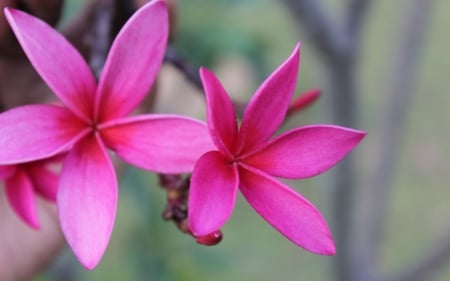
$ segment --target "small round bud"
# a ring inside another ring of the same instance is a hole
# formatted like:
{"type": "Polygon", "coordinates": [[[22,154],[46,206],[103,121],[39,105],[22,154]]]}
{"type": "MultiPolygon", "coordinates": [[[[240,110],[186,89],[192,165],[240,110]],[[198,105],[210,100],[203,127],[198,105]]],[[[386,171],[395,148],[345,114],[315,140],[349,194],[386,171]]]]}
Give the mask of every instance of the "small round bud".
{"type": "Polygon", "coordinates": [[[204,236],[199,236],[195,237],[197,243],[207,246],[212,246],[216,245],[222,241],[223,235],[221,231],[219,230],[204,236]]]}

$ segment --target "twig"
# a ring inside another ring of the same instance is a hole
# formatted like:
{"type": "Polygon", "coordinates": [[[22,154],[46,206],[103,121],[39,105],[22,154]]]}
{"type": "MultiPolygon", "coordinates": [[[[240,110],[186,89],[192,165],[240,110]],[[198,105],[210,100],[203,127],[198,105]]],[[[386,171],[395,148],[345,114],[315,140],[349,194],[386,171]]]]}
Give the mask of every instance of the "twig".
{"type": "Polygon", "coordinates": [[[289,9],[294,14],[294,19],[298,21],[299,24],[304,26],[310,37],[319,51],[328,61],[333,62],[346,56],[345,53],[349,50],[347,32],[342,25],[331,20],[331,16],[327,14],[320,0],[283,0],[289,9]]]}
{"type": "Polygon", "coordinates": [[[92,31],[90,38],[91,48],[90,65],[96,77],[100,77],[101,72],[105,63],[106,59],[110,46],[110,38],[111,26],[113,14],[113,4],[111,0],[103,0],[99,1],[95,11],[95,17],[93,23],[92,31]]]}
{"type": "MultiPolygon", "coordinates": [[[[283,0],[294,15],[298,23],[303,26],[317,49],[325,64],[325,69],[329,79],[329,88],[333,91],[330,93],[324,92],[324,100],[327,106],[328,118],[341,125],[358,128],[358,105],[356,79],[356,63],[359,51],[359,34],[366,15],[365,11],[370,0],[349,0],[348,9],[345,19],[340,21],[333,20],[322,6],[323,2],[319,0],[283,0]]],[[[330,189],[330,211],[332,215],[331,226],[336,243],[337,254],[333,261],[333,280],[353,281],[359,270],[355,265],[355,237],[353,233],[356,195],[356,166],[352,157],[347,157],[329,173],[327,182],[330,189]]]]}
{"type": "Polygon", "coordinates": [[[359,41],[360,30],[363,22],[366,18],[368,9],[370,5],[372,0],[348,0],[347,13],[345,17],[347,21],[346,22],[347,28],[349,35],[352,39],[353,43],[357,44],[359,41]]]}
{"type": "MultiPolygon", "coordinates": [[[[164,59],[165,62],[170,64],[177,68],[180,72],[184,74],[185,78],[193,84],[197,88],[202,92],[203,88],[202,82],[200,78],[199,72],[197,67],[195,67],[189,62],[179,53],[172,47],[169,46],[166,51],[164,59]]],[[[238,116],[242,117],[246,107],[246,104],[235,101],[232,100],[235,111],[238,116]]]]}
{"type": "Polygon", "coordinates": [[[392,80],[387,103],[382,107],[386,109],[382,116],[381,128],[377,160],[368,196],[370,200],[366,206],[368,215],[365,220],[367,233],[362,236],[366,237],[364,253],[366,266],[371,267],[376,266],[386,221],[390,193],[394,172],[401,149],[408,110],[415,91],[413,89],[419,67],[419,60],[425,37],[430,16],[430,12],[434,1],[428,0],[414,0],[411,5],[406,17],[405,29],[399,33],[401,35],[395,62],[391,74],[392,80]]]}

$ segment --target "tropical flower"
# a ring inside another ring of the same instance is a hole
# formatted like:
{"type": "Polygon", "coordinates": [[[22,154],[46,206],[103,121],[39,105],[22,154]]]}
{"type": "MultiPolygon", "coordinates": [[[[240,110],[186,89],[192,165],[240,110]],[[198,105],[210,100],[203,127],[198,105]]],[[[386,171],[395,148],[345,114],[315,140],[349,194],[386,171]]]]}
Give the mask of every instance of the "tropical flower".
{"type": "Polygon", "coordinates": [[[0,165],[28,162],[46,158],[68,151],[62,166],[57,193],[57,205],[60,224],[66,239],[77,257],[86,268],[91,269],[99,262],[109,241],[116,213],[118,192],[116,176],[107,148],[111,149],[122,159],[141,168],[163,173],[179,173],[191,171],[197,158],[212,147],[205,124],[192,119],[173,115],[144,115],[126,117],[141,102],[155,79],[166,48],[168,32],[168,19],[165,1],[154,1],[145,5],[133,15],[120,32],[113,43],[97,86],[95,79],[88,66],[76,49],[58,33],[42,21],[27,14],[13,9],[5,9],[6,16],[23,49],[36,70],[65,106],[51,105],[29,105],[12,109],[0,115],[0,165]]]}
{"type": "Polygon", "coordinates": [[[35,197],[36,194],[45,199],[51,202],[56,202],[56,196],[58,176],[49,166],[55,163],[58,159],[46,159],[22,164],[4,165],[0,166],[0,180],[5,181],[5,190],[6,196],[12,208],[19,217],[32,228],[39,229],[40,227],[35,197]]]}
{"type": "Polygon", "coordinates": [[[252,207],[270,224],[282,234],[298,246],[317,254],[330,255],[335,253],[334,243],[329,230],[321,214],[308,200],[279,181],[275,177],[298,179],[315,176],[331,168],[359,143],[364,136],[365,132],[329,125],[315,125],[297,128],[286,132],[276,137],[271,138],[282,123],[289,106],[296,83],[298,73],[300,44],[291,55],[259,88],[248,104],[239,129],[233,107],[229,97],[217,78],[204,67],[200,71],[207,102],[207,124],[216,148],[204,154],[195,165],[191,180],[188,217],[190,229],[195,235],[202,236],[217,230],[228,220],[234,207],[238,188],[252,207]]]}

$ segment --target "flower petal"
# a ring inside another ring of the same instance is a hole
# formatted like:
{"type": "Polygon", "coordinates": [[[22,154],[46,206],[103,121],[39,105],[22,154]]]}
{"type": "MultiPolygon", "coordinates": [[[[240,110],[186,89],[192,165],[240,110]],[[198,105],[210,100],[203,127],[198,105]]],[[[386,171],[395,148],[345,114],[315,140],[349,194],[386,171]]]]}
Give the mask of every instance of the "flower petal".
{"type": "Polygon", "coordinates": [[[205,93],[207,105],[207,124],[214,142],[219,149],[223,152],[230,154],[234,153],[237,134],[237,124],[236,115],[231,101],[228,95],[218,79],[216,78],[214,74],[205,68],[201,68],[200,73],[205,93]]]}
{"type": "Polygon", "coordinates": [[[84,125],[69,111],[63,107],[51,105],[29,105],[15,108],[0,114],[0,164],[6,164],[22,162],[26,162],[49,157],[70,148],[74,142],[84,134],[84,125]]]}
{"type": "Polygon", "coordinates": [[[39,229],[40,225],[39,224],[38,214],[36,205],[35,196],[32,184],[30,180],[24,171],[17,167],[16,173],[5,181],[6,190],[6,194],[11,206],[18,216],[31,227],[35,229],[39,229]]]}
{"type": "Polygon", "coordinates": [[[244,114],[239,135],[240,143],[240,149],[241,153],[247,153],[256,149],[266,142],[272,136],[282,123],[284,119],[290,103],[297,82],[300,54],[300,44],[298,44],[293,52],[287,60],[274,72],[264,81],[250,101],[244,114]]]}
{"type": "Polygon", "coordinates": [[[184,117],[173,115],[153,115],[141,115],[138,117],[126,118],[112,122],[101,127],[101,133],[106,145],[117,153],[119,157],[132,164],[144,169],[162,173],[180,173],[192,171],[195,163],[201,155],[210,150],[215,149],[205,124],[196,120],[184,117]]]}
{"type": "Polygon", "coordinates": [[[346,156],[363,138],[367,134],[364,132],[337,126],[325,125],[317,125],[299,128],[289,131],[273,140],[267,147],[244,160],[248,164],[266,172],[274,176],[288,178],[305,178],[317,175],[331,168],[346,156]]]}
{"type": "Polygon", "coordinates": [[[166,5],[164,1],[152,1],[139,9],[128,21],[117,36],[112,46],[100,79],[96,103],[96,115],[101,122],[124,116],[131,112],[142,100],[150,89],[150,87],[155,79],[160,66],[162,62],[166,47],[168,35],[168,17],[166,5]]]}
{"type": "Polygon", "coordinates": [[[261,216],[278,231],[295,244],[313,253],[324,255],[333,255],[335,252],[335,246],[327,225],[320,213],[309,201],[280,182],[265,174],[255,169],[251,171],[245,168],[240,168],[240,188],[244,196],[249,203],[256,211],[261,216]]]}
{"type": "Polygon", "coordinates": [[[54,172],[50,170],[45,165],[33,164],[27,166],[27,171],[33,184],[35,191],[41,195],[44,198],[52,202],[56,202],[58,182],[58,175],[54,172]]]}
{"type": "Polygon", "coordinates": [[[0,165],[0,180],[2,180],[6,179],[10,177],[15,173],[16,169],[16,165],[0,165]]]}
{"type": "Polygon", "coordinates": [[[209,234],[217,230],[227,221],[231,214],[235,204],[239,181],[237,169],[237,165],[229,165],[224,157],[218,151],[211,151],[202,156],[195,165],[190,184],[188,216],[190,230],[197,236],[201,236],[209,234]]]}
{"type": "Polygon", "coordinates": [[[99,262],[108,244],[113,227],[117,205],[118,188],[115,173],[111,161],[98,137],[88,136],[75,145],[68,155],[63,165],[60,177],[60,183],[57,198],[57,206],[62,230],[70,246],[82,264],[88,269],[93,269],[99,262]]]}
{"type": "Polygon", "coordinates": [[[77,50],[60,34],[46,23],[39,19],[17,10],[6,8],[5,14],[18,40],[26,54],[36,70],[47,84],[67,107],[75,114],[84,120],[88,120],[91,116],[96,86],[94,78],[88,66],[77,50]]]}

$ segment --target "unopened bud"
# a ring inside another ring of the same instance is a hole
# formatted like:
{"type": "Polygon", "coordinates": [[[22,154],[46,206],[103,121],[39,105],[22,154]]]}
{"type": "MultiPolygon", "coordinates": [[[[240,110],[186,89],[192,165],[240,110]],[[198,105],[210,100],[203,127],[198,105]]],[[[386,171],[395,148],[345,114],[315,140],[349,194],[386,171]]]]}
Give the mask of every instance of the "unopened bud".
{"type": "Polygon", "coordinates": [[[199,236],[195,237],[197,243],[208,246],[212,246],[216,245],[222,241],[223,235],[221,231],[219,230],[204,236],[199,236]]]}
{"type": "Polygon", "coordinates": [[[288,109],[288,113],[286,114],[291,114],[302,110],[309,106],[316,101],[319,97],[321,92],[320,89],[311,89],[304,92],[291,103],[288,109]]]}

